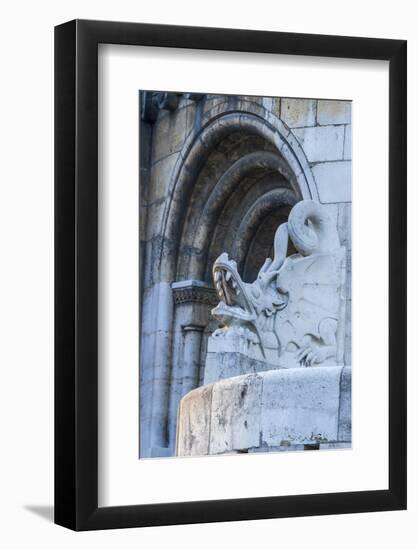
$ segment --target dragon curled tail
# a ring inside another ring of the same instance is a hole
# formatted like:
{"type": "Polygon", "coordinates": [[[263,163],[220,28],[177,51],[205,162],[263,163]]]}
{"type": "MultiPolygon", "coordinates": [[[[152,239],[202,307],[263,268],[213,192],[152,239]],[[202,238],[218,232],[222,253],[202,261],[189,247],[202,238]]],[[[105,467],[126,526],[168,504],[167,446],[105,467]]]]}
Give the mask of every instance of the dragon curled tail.
{"type": "Polygon", "coordinates": [[[308,256],[317,253],[327,253],[339,248],[340,246],[338,235],[333,223],[325,211],[322,205],[312,200],[303,200],[295,205],[291,211],[287,222],[280,225],[276,232],[274,240],[274,260],[268,258],[261,269],[260,273],[273,272],[277,272],[282,266],[287,255],[288,245],[288,239],[290,238],[296,249],[303,256],[308,256]]]}

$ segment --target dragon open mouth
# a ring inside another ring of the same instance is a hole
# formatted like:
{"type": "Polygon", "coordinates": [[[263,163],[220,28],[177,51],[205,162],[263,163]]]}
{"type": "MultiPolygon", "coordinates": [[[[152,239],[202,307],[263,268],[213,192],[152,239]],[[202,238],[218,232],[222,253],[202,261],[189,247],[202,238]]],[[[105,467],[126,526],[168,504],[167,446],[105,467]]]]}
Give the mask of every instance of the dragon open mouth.
{"type": "Polygon", "coordinates": [[[229,260],[227,253],[223,253],[215,262],[213,268],[213,275],[214,283],[220,302],[213,312],[217,317],[222,316],[232,316],[247,320],[251,320],[254,315],[253,307],[247,295],[245,284],[241,279],[237,270],[237,266],[235,260],[229,260]]]}
{"type": "Polygon", "coordinates": [[[214,271],[214,278],[216,290],[218,295],[221,300],[225,301],[228,306],[240,304],[239,303],[242,299],[240,296],[242,291],[233,275],[231,271],[227,268],[217,267],[214,271]]]}

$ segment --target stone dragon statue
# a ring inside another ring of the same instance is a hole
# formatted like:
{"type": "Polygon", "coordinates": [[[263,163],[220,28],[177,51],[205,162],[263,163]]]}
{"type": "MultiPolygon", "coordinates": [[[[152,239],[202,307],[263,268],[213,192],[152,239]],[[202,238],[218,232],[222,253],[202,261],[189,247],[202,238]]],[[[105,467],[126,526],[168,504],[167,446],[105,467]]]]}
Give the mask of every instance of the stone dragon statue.
{"type": "Polygon", "coordinates": [[[274,240],[274,259],[267,258],[253,283],[244,283],[238,272],[236,262],[228,257],[227,253],[222,253],[213,265],[213,279],[220,302],[211,312],[222,326],[212,334],[212,348],[227,342],[231,345],[246,350],[245,354],[276,368],[306,367],[318,364],[338,365],[343,364],[344,340],[345,292],[345,250],[340,244],[337,229],[322,205],[312,200],[303,200],[295,205],[291,211],[287,222],[278,227],[274,240]],[[289,239],[298,253],[287,256],[289,239]]]}

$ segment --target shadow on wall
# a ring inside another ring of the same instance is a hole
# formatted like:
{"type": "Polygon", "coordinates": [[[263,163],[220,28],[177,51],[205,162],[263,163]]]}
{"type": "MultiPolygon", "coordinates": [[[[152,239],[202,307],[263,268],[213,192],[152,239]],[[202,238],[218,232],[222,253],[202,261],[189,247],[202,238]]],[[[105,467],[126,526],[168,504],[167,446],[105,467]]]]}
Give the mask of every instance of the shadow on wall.
{"type": "Polygon", "coordinates": [[[54,507],[51,505],[26,505],[25,504],[24,509],[42,518],[50,523],[54,523],[54,507]]]}

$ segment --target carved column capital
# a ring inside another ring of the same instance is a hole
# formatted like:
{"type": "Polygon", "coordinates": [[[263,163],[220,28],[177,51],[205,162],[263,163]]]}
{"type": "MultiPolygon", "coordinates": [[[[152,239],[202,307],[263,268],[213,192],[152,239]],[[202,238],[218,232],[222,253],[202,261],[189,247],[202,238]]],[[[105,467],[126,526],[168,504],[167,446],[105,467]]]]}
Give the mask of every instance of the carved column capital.
{"type": "Polygon", "coordinates": [[[173,292],[174,304],[180,304],[192,302],[213,306],[217,305],[218,301],[217,295],[214,288],[207,283],[202,281],[190,280],[186,280],[184,281],[175,282],[171,284],[173,292]]]}

